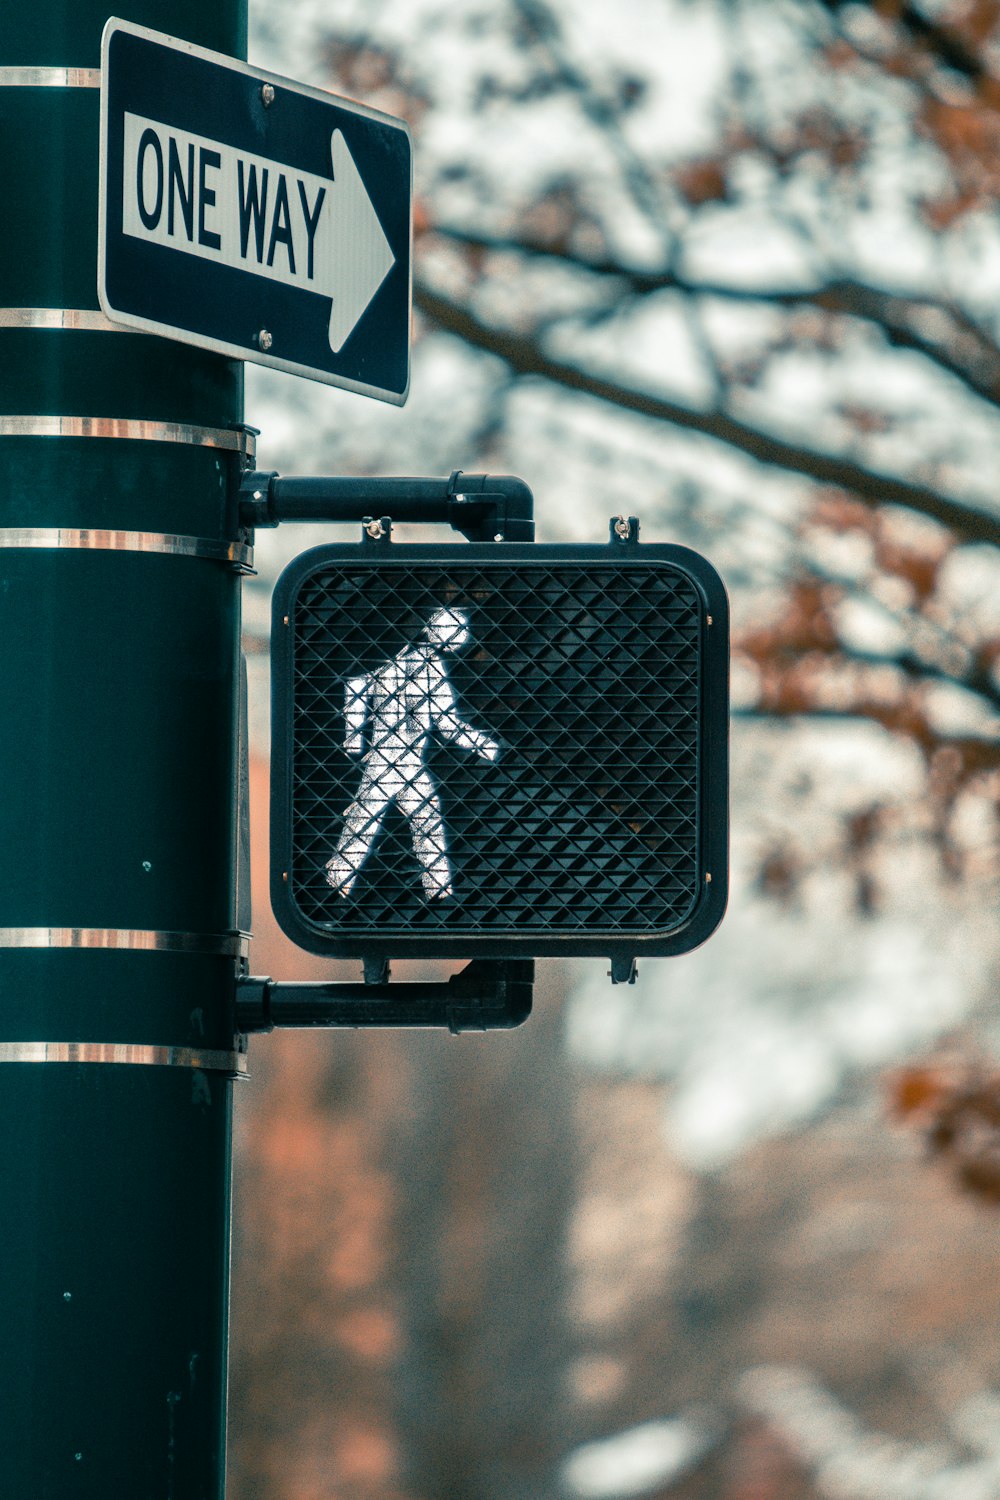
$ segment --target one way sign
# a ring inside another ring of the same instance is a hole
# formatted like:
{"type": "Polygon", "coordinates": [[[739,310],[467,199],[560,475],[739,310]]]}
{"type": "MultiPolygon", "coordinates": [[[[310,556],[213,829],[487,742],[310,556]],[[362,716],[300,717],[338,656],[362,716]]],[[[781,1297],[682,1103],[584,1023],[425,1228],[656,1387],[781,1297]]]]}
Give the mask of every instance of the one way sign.
{"type": "Polygon", "coordinates": [[[112,18],[104,29],[103,56],[99,297],[106,314],[114,321],[402,404],[408,391],[412,152],[406,123],[130,23],[112,18]]]}

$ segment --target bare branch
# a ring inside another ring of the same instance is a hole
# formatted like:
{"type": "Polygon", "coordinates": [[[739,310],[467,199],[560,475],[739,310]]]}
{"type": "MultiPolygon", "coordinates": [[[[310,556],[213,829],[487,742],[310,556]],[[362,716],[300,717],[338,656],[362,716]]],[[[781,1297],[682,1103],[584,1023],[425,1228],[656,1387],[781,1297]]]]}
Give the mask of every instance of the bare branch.
{"type": "Polygon", "coordinates": [[[656,181],[647,163],[631,145],[621,127],[620,107],[602,94],[591,77],[576,66],[565,47],[557,15],[544,0],[514,0],[515,7],[547,52],[565,87],[575,94],[584,114],[604,135],[617,159],[625,181],[635,202],[658,232],[669,256],[676,254],[677,238],[689,215],[675,193],[668,190],[667,185],[656,181]]]}
{"type": "Polygon", "coordinates": [[[962,689],[1000,711],[1000,690],[988,672],[980,669],[966,675],[950,671],[942,665],[929,661],[914,651],[906,650],[897,654],[866,651],[845,645],[842,641],[838,643],[838,654],[845,662],[865,667],[897,669],[910,682],[916,684],[932,681],[951,685],[962,689]]]}
{"type": "Polygon", "coordinates": [[[917,352],[960,381],[989,404],[1000,407],[1000,345],[959,308],[934,298],[909,298],[847,277],[799,289],[735,286],[731,284],[694,281],[672,270],[644,272],[612,260],[598,260],[579,254],[566,246],[468,232],[449,225],[434,225],[434,232],[473,251],[491,253],[513,253],[529,258],[550,259],[601,278],[617,281],[640,298],[671,290],[690,296],[766,304],[778,307],[813,306],[830,313],[856,318],[876,325],[890,344],[917,352]],[[925,331],[929,317],[942,323],[942,337],[932,337],[925,331]]]}
{"type": "Polygon", "coordinates": [[[892,626],[912,634],[917,625],[933,639],[933,645],[912,643],[895,652],[875,652],[846,644],[839,629],[836,634],[836,652],[843,660],[864,666],[896,668],[911,682],[936,681],[956,686],[981,699],[993,709],[1000,710],[1000,686],[986,657],[978,654],[974,646],[941,621],[929,619],[925,613],[892,608],[877,596],[875,585],[879,572],[877,566],[865,581],[842,575],[808,561],[801,577],[809,583],[838,590],[842,598],[861,602],[875,610],[892,626]],[[957,661],[964,665],[948,666],[945,661],[957,661]]]}
{"type": "Polygon", "coordinates": [[[966,540],[1000,545],[1000,517],[927,486],[872,470],[851,460],[786,441],[722,412],[698,410],[607,378],[594,375],[546,355],[535,339],[509,330],[490,327],[470,312],[419,281],[414,284],[414,303],[436,325],[473,346],[502,360],[519,375],[537,377],[620,408],[710,437],[767,464],[849,491],[870,506],[896,503],[941,522],[966,540]]]}
{"type": "MultiPolygon", "coordinates": [[[[994,77],[982,58],[975,53],[956,30],[926,15],[908,0],[895,9],[895,21],[910,37],[943,65],[975,83],[994,77]]],[[[857,0],[819,0],[824,8],[836,15],[857,0]]]]}

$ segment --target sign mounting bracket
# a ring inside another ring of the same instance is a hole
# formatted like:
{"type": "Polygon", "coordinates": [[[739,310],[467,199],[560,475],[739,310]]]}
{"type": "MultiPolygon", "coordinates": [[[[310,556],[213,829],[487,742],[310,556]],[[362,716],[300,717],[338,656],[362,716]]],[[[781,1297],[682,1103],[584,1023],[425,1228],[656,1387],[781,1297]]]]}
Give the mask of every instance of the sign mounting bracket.
{"type": "Polygon", "coordinates": [[[282,476],[276,472],[250,470],[243,474],[238,501],[238,524],[245,528],[271,528],[283,522],[368,523],[383,507],[396,523],[446,524],[472,542],[530,542],[534,540],[534,499],[526,482],[512,475],[467,474],[457,469],[448,478],[420,477],[282,476]]]}
{"type": "Polygon", "coordinates": [[[335,981],[277,982],[269,978],[246,977],[237,979],[236,1024],[240,1034],[269,1032],[276,1028],[404,1028],[445,1027],[452,1033],[514,1027],[526,1020],[532,1009],[534,961],[518,959],[501,961],[475,960],[446,981],[389,982],[387,960],[365,961],[365,982],[335,981]],[[377,982],[367,982],[367,974],[378,972],[377,982]]]}
{"type": "MultiPolygon", "coordinates": [[[[380,955],[363,958],[363,982],[289,982],[245,976],[237,979],[236,1024],[240,1033],[272,1031],[275,1027],[447,1027],[450,1032],[513,1028],[526,1020],[532,1009],[534,960],[475,960],[444,982],[390,982],[390,960],[380,955]]],[[[449,524],[469,541],[534,541],[534,504],[532,490],[517,476],[468,475],[457,469],[445,478],[355,478],[340,476],[283,477],[275,471],[247,471],[243,475],[238,498],[238,525],[248,530],[291,522],[361,523],[363,546],[384,551],[391,546],[393,521],[449,524]],[[392,514],[378,515],[378,505],[391,506],[392,514]]]]}

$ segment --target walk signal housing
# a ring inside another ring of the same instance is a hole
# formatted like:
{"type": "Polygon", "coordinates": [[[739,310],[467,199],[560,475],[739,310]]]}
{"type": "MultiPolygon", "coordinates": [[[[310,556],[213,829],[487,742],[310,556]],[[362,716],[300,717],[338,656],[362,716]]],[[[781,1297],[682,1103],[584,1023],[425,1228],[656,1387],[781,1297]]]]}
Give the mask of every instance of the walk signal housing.
{"type": "Polygon", "coordinates": [[[272,905],[282,929],[305,950],[337,956],[503,957],[601,955],[617,960],[683,953],[701,943],[722,919],[727,889],[728,609],[722,581],[705,559],[677,545],[324,545],[297,558],[279,578],[274,602],[272,749],[272,905]]]}

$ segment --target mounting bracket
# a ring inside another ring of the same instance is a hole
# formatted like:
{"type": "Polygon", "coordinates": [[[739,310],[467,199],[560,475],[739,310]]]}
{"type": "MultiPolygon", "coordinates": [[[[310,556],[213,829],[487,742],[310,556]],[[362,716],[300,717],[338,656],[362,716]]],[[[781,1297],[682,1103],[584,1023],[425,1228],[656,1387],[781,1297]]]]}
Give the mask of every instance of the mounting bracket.
{"type": "Polygon", "coordinates": [[[519,477],[507,475],[466,474],[456,469],[449,478],[401,477],[360,478],[340,476],[282,476],[276,472],[250,470],[243,474],[238,499],[240,527],[249,529],[273,527],[283,522],[349,523],[388,513],[396,523],[445,523],[471,541],[529,542],[534,540],[534,504],[531,490],[519,477]]]}
{"type": "MultiPolygon", "coordinates": [[[[447,478],[408,477],[282,476],[275,471],[246,470],[238,494],[238,525],[243,529],[275,527],[283,522],[362,523],[364,544],[385,549],[391,544],[392,523],[446,523],[470,541],[534,542],[534,503],[531,488],[517,476],[453,473],[447,478]]],[[[236,1018],[240,1032],[269,1031],[276,1026],[365,1027],[447,1026],[451,1032],[513,1027],[527,1019],[532,1007],[534,961],[475,961],[445,982],[390,983],[388,961],[375,957],[364,959],[364,983],[283,982],[243,976],[237,979],[236,1018]]]]}
{"type": "Polygon", "coordinates": [[[365,961],[366,982],[276,982],[269,978],[244,977],[237,980],[236,1025],[241,1033],[269,1032],[276,1027],[335,1028],[408,1027],[446,1027],[454,1034],[467,1030],[508,1029],[521,1024],[532,1011],[534,964],[532,960],[491,961],[478,959],[444,982],[388,982],[388,963],[365,961]],[[369,973],[378,974],[377,982],[367,982],[369,973]]]}

